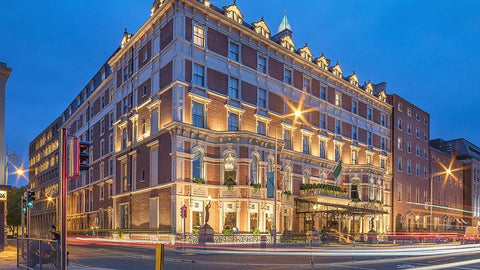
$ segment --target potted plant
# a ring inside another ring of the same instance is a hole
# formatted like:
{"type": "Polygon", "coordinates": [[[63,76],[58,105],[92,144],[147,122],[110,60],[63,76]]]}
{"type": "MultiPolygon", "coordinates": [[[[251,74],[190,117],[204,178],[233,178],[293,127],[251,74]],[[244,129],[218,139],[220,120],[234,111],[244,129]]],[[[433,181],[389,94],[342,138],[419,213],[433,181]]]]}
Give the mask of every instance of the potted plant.
{"type": "Polygon", "coordinates": [[[257,192],[260,190],[261,186],[261,184],[259,183],[251,183],[251,187],[252,185],[254,187],[254,191],[257,192]]]}
{"type": "Polygon", "coordinates": [[[192,182],[199,184],[203,184],[204,182],[204,180],[200,178],[195,178],[195,176],[192,180],[192,182]]]}

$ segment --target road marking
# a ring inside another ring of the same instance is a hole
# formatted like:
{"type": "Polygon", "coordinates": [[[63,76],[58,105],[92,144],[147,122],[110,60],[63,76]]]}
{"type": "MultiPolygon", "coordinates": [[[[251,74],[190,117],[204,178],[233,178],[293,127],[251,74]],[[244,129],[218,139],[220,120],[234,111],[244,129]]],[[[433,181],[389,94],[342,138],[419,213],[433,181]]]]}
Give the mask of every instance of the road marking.
{"type": "Polygon", "coordinates": [[[418,270],[429,270],[444,269],[448,269],[456,267],[468,265],[473,264],[480,264],[480,259],[474,259],[476,260],[471,260],[458,262],[448,263],[446,264],[429,266],[416,268],[418,270]]]}

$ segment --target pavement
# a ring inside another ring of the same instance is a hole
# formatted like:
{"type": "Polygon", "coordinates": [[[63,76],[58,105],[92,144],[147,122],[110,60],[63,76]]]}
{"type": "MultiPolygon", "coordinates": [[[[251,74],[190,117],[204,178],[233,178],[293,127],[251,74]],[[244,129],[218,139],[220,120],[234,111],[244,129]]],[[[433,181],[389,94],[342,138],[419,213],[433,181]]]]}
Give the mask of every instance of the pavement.
{"type": "MultiPolygon", "coordinates": [[[[8,244],[9,245],[5,246],[4,251],[0,251],[0,270],[14,270],[25,269],[27,268],[19,267],[17,269],[17,265],[16,256],[17,256],[16,241],[15,239],[10,239],[8,240],[8,244]]],[[[96,268],[89,266],[84,266],[77,264],[72,263],[68,265],[68,269],[71,270],[82,270],[86,269],[91,270],[113,270],[115,269],[100,268],[96,268]]]]}

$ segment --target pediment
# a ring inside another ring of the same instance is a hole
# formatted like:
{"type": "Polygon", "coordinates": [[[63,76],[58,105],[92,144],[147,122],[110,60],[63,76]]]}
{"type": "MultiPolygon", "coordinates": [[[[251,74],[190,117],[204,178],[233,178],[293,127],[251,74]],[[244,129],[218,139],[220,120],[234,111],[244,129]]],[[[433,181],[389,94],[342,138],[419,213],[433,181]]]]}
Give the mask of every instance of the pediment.
{"type": "Polygon", "coordinates": [[[263,18],[263,16],[260,21],[251,23],[253,27],[252,27],[255,32],[267,38],[270,38],[270,30],[266,24],[263,18]]]}
{"type": "Polygon", "coordinates": [[[373,86],[371,82],[369,82],[363,86],[363,88],[367,93],[372,94],[373,94],[373,86]]]}
{"type": "Polygon", "coordinates": [[[343,71],[342,70],[338,62],[337,61],[336,65],[330,68],[331,72],[336,76],[341,78],[342,76],[343,71]]]}
{"type": "Polygon", "coordinates": [[[294,50],[294,43],[292,39],[289,35],[284,35],[286,36],[281,37],[279,41],[281,46],[293,52],[294,50]]]}
{"type": "Polygon", "coordinates": [[[241,24],[243,21],[243,15],[239,9],[235,2],[234,3],[233,5],[227,6],[223,8],[227,17],[241,24]]]}
{"type": "Polygon", "coordinates": [[[305,46],[299,49],[298,48],[298,52],[301,56],[303,58],[309,61],[311,61],[312,57],[312,53],[307,44],[305,44],[305,46]]]}
{"type": "Polygon", "coordinates": [[[347,78],[348,82],[353,85],[356,86],[358,86],[358,80],[359,82],[357,75],[354,73],[348,77],[347,78]]]}
{"type": "Polygon", "coordinates": [[[319,57],[315,58],[314,62],[321,68],[325,70],[329,69],[328,68],[329,62],[327,58],[326,60],[326,58],[323,54],[319,57]]]}

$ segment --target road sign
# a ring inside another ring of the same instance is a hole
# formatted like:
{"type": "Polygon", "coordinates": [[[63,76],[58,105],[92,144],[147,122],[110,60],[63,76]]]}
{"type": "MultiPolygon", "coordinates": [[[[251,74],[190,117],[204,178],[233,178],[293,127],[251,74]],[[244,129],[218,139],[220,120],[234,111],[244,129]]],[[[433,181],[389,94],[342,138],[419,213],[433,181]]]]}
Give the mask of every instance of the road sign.
{"type": "Polygon", "coordinates": [[[7,199],[7,191],[3,190],[0,190],[0,201],[6,201],[7,199]]]}

